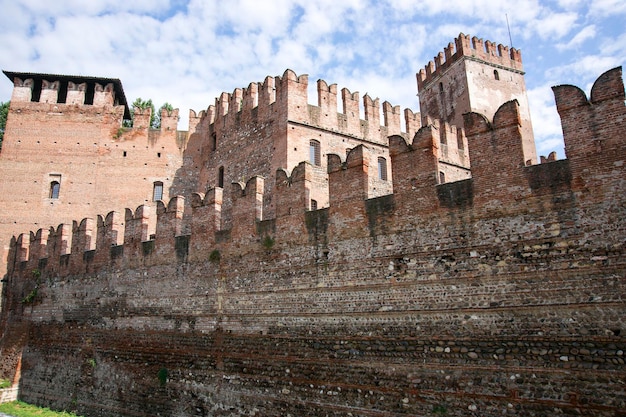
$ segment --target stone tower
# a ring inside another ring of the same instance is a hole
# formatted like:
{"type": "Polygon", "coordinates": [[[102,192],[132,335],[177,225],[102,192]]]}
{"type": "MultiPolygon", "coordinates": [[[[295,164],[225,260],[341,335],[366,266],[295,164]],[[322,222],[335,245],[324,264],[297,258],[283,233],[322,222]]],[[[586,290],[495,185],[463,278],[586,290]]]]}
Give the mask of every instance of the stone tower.
{"type": "Polygon", "coordinates": [[[463,126],[463,114],[470,112],[480,113],[492,121],[495,113],[502,104],[510,100],[516,99],[520,107],[520,122],[524,143],[524,153],[532,164],[537,160],[520,50],[473,37],[462,34],[451,43],[431,61],[417,75],[420,109],[423,124],[427,124],[427,119],[438,119],[456,126],[463,126]]]}

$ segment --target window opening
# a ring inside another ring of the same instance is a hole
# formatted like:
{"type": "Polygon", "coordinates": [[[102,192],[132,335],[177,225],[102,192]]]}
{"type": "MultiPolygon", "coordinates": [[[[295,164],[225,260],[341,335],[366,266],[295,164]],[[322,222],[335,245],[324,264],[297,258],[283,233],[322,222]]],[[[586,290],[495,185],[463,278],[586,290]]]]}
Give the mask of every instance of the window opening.
{"type": "Polygon", "coordinates": [[[310,143],[310,157],[309,159],[310,163],[316,166],[320,166],[321,164],[320,146],[320,142],[316,140],[311,140],[310,143]]]}
{"type": "Polygon", "coordinates": [[[445,173],[443,172],[439,172],[439,178],[440,184],[446,183],[445,182],[445,173]]]}
{"type": "Polygon", "coordinates": [[[379,157],[378,160],[378,176],[380,180],[387,181],[388,177],[387,176],[387,163],[385,158],[383,157],[379,157]]]}
{"type": "Polygon", "coordinates": [[[216,133],[212,133],[211,138],[211,150],[214,151],[217,149],[217,138],[216,133]]]}
{"type": "Polygon", "coordinates": [[[153,201],[157,201],[162,200],[163,196],[163,182],[158,181],[153,183],[153,201]]]}
{"type": "Polygon", "coordinates": [[[57,181],[53,181],[50,183],[50,187],[49,198],[54,199],[58,199],[59,197],[60,187],[60,183],[57,181]]]}
{"type": "Polygon", "coordinates": [[[218,173],[218,187],[224,188],[224,168],[223,166],[219,168],[218,173]]]}
{"type": "Polygon", "coordinates": [[[318,208],[318,204],[316,200],[312,199],[310,201],[310,210],[317,210],[318,208]]]}
{"type": "Polygon", "coordinates": [[[499,74],[497,70],[494,70],[494,76],[495,80],[499,80],[500,79],[499,74]]]}

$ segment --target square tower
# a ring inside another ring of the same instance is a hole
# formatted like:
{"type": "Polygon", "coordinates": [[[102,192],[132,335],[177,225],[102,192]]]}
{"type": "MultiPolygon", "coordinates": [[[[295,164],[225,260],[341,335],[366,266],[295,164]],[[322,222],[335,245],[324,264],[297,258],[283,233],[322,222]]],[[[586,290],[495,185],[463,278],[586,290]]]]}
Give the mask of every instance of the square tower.
{"type": "Polygon", "coordinates": [[[495,114],[503,103],[516,99],[520,105],[521,128],[527,162],[536,164],[537,160],[520,50],[473,37],[462,34],[451,43],[417,74],[418,92],[423,125],[428,124],[428,119],[437,119],[459,127],[463,127],[463,113],[474,112],[482,114],[491,122],[495,114]]]}

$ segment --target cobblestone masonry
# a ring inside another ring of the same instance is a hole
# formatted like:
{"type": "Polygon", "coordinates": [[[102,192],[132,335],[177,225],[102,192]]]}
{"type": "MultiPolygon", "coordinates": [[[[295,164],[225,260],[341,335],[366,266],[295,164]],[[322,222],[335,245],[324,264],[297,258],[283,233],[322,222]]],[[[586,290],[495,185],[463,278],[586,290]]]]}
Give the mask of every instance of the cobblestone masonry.
{"type": "Polygon", "coordinates": [[[563,128],[567,159],[528,166],[517,101],[506,102],[490,120],[476,113],[466,114],[464,124],[472,167],[472,178],[438,185],[441,146],[438,125],[423,126],[409,144],[401,135],[389,137],[394,194],[371,197],[371,148],[357,145],[347,156],[327,155],[329,207],[309,212],[308,203],[316,169],[304,161],[290,172],[278,168],[273,179],[274,217],[263,216],[267,179],[252,177],[246,183],[191,196],[186,203],[181,196],[157,205],[155,239],[143,239],[150,215],[141,208],[13,238],[3,308],[3,364],[5,374],[21,354],[20,399],[37,404],[75,410],[87,416],[503,416],[623,416],[626,408],[625,329],[626,157],[624,91],[621,67],[599,76],[588,99],[576,86],[557,86],[554,90],[563,128]],[[232,224],[227,230],[219,225],[224,198],[232,199],[232,224]]]}

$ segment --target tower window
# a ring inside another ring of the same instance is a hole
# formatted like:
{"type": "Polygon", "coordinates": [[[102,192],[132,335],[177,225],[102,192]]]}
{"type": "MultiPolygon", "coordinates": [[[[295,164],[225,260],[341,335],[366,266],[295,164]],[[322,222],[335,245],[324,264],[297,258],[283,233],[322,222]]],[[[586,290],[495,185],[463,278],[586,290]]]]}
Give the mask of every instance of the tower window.
{"type": "Polygon", "coordinates": [[[446,183],[445,182],[445,173],[440,171],[439,174],[439,180],[440,184],[446,183]]]}
{"type": "Polygon", "coordinates": [[[385,158],[383,157],[379,157],[378,160],[378,176],[380,180],[387,181],[388,178],[387,173],[387,163],[385,158]]]}
{"type": "Polygon", "coordinates": [[[311,140],[310,143],[310,157],[309,159],[310,163],[316,166],[321,166],[320,142],[316,140],[311,140]]]}
{"type": "Polygon", "coordinates": [[[158,181],[153,183],[153,201],[157,201],[162,200],[163,196],[163,182],[158,181]]]}
{"type": "Polygon", "coordinates": [[[211,135],[211,150],[214,151],[217,149],[217,136],[215,132],[214,131],[211,135]]]}
{"type": "Polygon", "coordinates": [[[497,70],[494,70],[494,78],[495,80],[499,80],[500,79],[499,74],[497,70]]]}
{"type": "Polygon", "coordinates": [[[221,166],[218,171],[218,187],[224,188],[224,168],[225,167],[221,166]]]}
{"type": "Polygon", "coordinates": [[[310,210],[317,210],[318,208],[318,204],[316,200],[312,199],[310,201],[310,210]]]}
{"type": "Polygon", "coordinates": [[[53,199],[57,199],[59,198],[60,186],[60,182],[56,181],[52,181],[50,184],[49,198],[53,199]]]}
{"type": "Polygon", "coordinates": [[[444,87],[442,82],[440,82],[439,85],[439,91],[442,92],[444,91],[444,87]]]}

